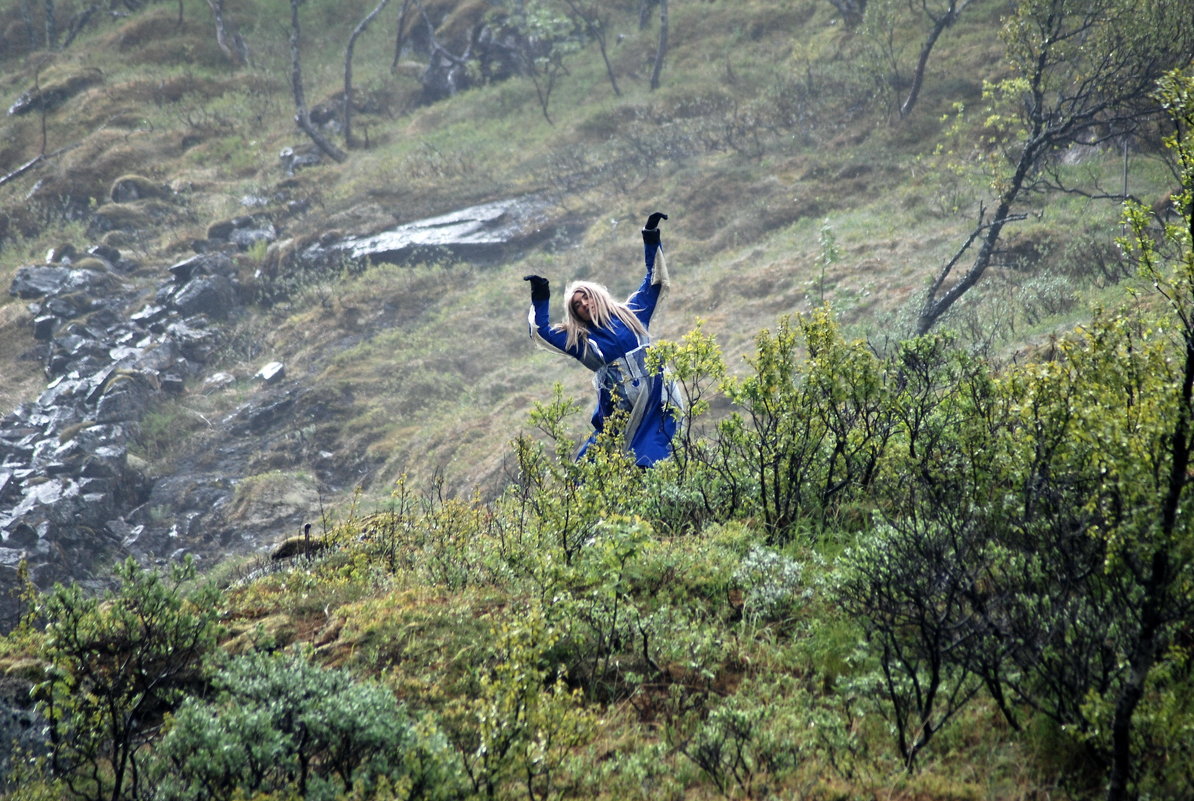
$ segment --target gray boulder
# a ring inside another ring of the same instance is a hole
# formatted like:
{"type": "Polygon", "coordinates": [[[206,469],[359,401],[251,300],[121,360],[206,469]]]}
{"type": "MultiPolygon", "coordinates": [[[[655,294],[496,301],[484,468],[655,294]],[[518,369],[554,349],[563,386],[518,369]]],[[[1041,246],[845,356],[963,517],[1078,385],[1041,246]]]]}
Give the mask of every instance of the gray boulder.
{"type": "Polygon", "coordinates": [[[51,297],[74,293],[83,293],[96,299],[97,304],[101,304],[114,293],[118,282],[111,276],[95,270],[74,268],[66,265],[30,265],[18,269],[10,286],[10,294],[23,299],[34,299],[51,297]]]}
{"type": "Polygon", "coordinates": [[[151,389],[146,380],[137,374],[126,374],[118,377],[105,389],[96,406],[95,418],[99,423],[131,422],[140,420],[148,406],[151,394],[151,389]]]}
{"type": "Polygon", "coordinates": [[[235,300],[235,290],[230,280],[223,275],[201,275],[191,279],[175,292],[170,301],[172,307],[182,315],[187,317],[201,314],[216,318],[224,318],[228,315],[235,300]]]}
{"type": "Polygon", "coordinates": [[[19,268],[10,287],[10,294],[22,299],[42,298],[62,292],[70,283],[73,271],[68,266],[35,265],[19,268]]]}

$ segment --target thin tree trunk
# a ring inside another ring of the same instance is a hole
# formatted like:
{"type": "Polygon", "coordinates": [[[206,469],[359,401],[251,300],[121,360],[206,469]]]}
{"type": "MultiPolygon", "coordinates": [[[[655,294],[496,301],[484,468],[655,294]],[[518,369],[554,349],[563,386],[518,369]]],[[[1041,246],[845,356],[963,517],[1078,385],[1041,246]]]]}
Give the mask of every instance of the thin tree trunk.
{"type": "Polygon", "coordinates": [[[619,88],[608,56],[605,36],[603,31],[598,37],[599,47],[606,69],[608,78],[611,84],[615,96],[620,97],[621,93],[619,88]]]}
{"type": "Polygon", "coordinates": [[[360,22],[352,32],[346,48],[345,60],[342,117],[346,147],[352,148],[353,142],[351,129],[352,95],[352,60],[356,40],[383,9],[388,4],[389,0],[380,0],[379,4],[364,18],[360,22]]]}
{"type": "Polygon", "coordinates": [[[566,0],[574,15],[583,20],[587,31],[593,38],[597,40],[606,70],[608,79],[615,95],[620,97],[621,95],[608,54],[605,29],[600,18],[600,12],[594,7],[591,15],[581,8],[576,0],[566,0]]]}
{"type": "Polygon", "coordinates": [[[918,99],[922,86],[928,60],[932,50],[941,33],[955,22],[960,11],[956,5],[956,0],[951,0],[948,8],[944,14],[936,20],[933,28],[921,49],[909,94],[900,109],[900,116],[904,117],[908,115],[918,99]]]}
{"type": "Polygon", "coordinates": [[[348,157],[318,132],[311,123],[306,105],[302,82],[300,48],[300,30],[298,8],[301,0],[291,0],[291,21],[290,44],[292,68],[291,73],[292,89],[296,107],[295,121],[298,127],[303,130],[319,149],[335,161],[342,162],[348,157]]]}
{"type": "Polygon", "coordinates": [[[660,31],[657,51],[650,83],[651,90],[657,90],[660,85],[660,79],[668,44],[668,13],[667,0],[659,0],[660,14],[660,31]]]}
{"type": "Polygon", "coordinates": [[[33,17],[31,0],[21,0],[21,17],[26,30],[27,38],[30,51],[37,50],[38,42],[33,17]]]}
{"type": "Polygon", "coordinates": [[[45,43],[48,50],[57,50],[57,33],[54,4],[53,0],[44,0],[43,4],[45,16],[44,24],[45,36],[45,43]]]}
{"type": "MultiPolygon", "coordinates": [[[[205,0],[212,11],[216,28],[216,36],[217,44],[231,62],[238,66],[247,65],[249,61],[248,46],[238,32],[227,23],[224,16],[224,0],[205,0]]],[[[180,1],[180,23],[181,21],[181,0],[180,1]]]]}
{"type": "Polygon", "coordinates": [[[639,29],[644,30],[649,23],[651,12],[654,6],[659,0],[641,0],[639,12],[639,29]]]}
{"type": "MultiPolygon", "coordinates": [[[[1164,611],[1169,604],[1169,590],[1175,579],[1167,547],[1174,539],[1191,456],[1190,417],[1194,395],[1194,331],[1187,330],[1184,337],[1185,349],[1184,376],[1178,413],[1170,439],[1170,466],[1166,496],[1162,512],[1160,546],[1152,556],[1141,612],[1141,631],[1130,658],[1130,673],[1117,701],[1111,727],[1112,763],[1107,795],[1108,801],[1126,801],[1130,798],[1133,758],[1131,738],[1134,714],[1144,695],[1145,684],[1161,650],[1164,624],[1164,611]]],[[[1189,225],[1194,231],[1194,218],[1189,225]]]]}
{"type": "Polygon", "coordinates": [[[398,18],[398,22],[394,48],[394,54],[391,66],[391,73],[396,72],[400,60],[402,48],[405,43],[406,31],[406,22],[407,16],[412,0],[404,0],[403,5],[398,18]]]}

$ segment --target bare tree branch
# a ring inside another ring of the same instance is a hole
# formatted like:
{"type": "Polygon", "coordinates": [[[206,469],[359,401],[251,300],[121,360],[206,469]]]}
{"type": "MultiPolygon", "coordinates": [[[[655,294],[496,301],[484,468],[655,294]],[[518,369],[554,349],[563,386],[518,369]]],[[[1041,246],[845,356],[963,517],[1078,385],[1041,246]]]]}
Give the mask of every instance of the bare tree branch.
{"type": "Polygon", "coordinates": [[[1048,181],[1050,159],[1058,152],[1074,144],[1105,141],[1134,133],[1160,110],[1151,93],[1156,81],[1165,70],[1187,58],[1193,44],[1189,25],[1177,25],[1169,15],[1181,15],[1180,2],[1160,3],[1146,11],[1126,0],[1097,0],[1076,6],[1062,0],[1039,0],[1024,3],[1009,23],[1009,53],[1018,64],[1028,89],[1018,98],[1025,132],[1007,155],[1013,170],[1005,177],[991,223],[980,222],[961,249],[932,282],[919,313],[915,333],[926,334],[962,295],[976,285],[992,262],[1004,224],[1025,218],[1011,211],[1024,193],[1052,188],[1048,181]],[[942,293],[945,280],[974,241],[982,242],[965,275],[942,293]]]}
{"type": "Polygon", "coordinates": [[[346,146],[351,148],[353,144],[351,125],[352,99],[353,90],[352,85],[352,61],[355,44],[357,39],[385,7],[390,0],[380,0],[377,6],[366,17],[362,19],[354,29],[347,44],[345,56],[344,83],[342,110],[343,130],[346,146]]]}
{"type": "Polygon", "coordinates": [[[16,179],[38,166],[43,161],[48,157],[43,153],[39,153],[38,155],[15,170],[1,177],[0,178],[0,187],[16,179]]]}
{"type": "Polygon", "coordinates": [[[52,159],[77,147],[81,144],[74,143],[48,153],[45,150],[46,143],[43,130],[43,140],[39,154],[8,174],[0,177],[0,187],[20,177],[52,159]]]}
{"type": "Polygon", "coordinates": [[[963,9],[969,4],[970,0],[964,0],[959,7],[957,0],[949,0],[947,8],[938,15],[928,8],[928,0],[921,0],[921,8],[934,24],[932,29],[921,49],[909,92],[900,109],[900,117],[908,116],[917,101],[922,87],[929,57],[936,42],[943,31],[955,22],[963,9]]]}
{"type": "Polygon", "coordinates": [[[337,162],[346,161],[347,155],[326,139],[311,123],[305,100],[302,83],[300,47],[300,30],[298,8],[302,0],[291,0],[291,23],[290,40],[291,62],[291,82],[296,108],[295,123],[315,144],[320,150],[337,162]]]}

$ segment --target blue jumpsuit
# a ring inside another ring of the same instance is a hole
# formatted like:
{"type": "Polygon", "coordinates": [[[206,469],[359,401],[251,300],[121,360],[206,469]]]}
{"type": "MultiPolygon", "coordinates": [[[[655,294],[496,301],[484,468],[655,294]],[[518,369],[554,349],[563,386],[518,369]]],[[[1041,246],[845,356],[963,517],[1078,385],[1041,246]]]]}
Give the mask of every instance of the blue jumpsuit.
{"type": "MultiPolygon", "coordinates": [[[[543,299],[532,303],[531,334],[552,349],[574,357],[594,371],[646,344],[619,319],[613,317],[607,327],[590,327],[588,333],[589,344],[587,354],[581,343],[570,349],[566,345],[566,333],[553,329],[549,321],[549,300],[543,299]]],[[[665,382],[661,374],[655,373],[648,378],[647,396],[641,421],[631,434],[629,444],[638,466],[648,467],[670,455],[672,438],[676,427],[675,415],[664,403],[665,382]]],[[[662,283],[655,283],[653,278],[658,244],[644,244],[646,273],[642,283],[626,303],[646,329],[648,327],[664,287],[662,283]]],[[[604,429],[604,421],[615,409],[615,398],[606,386],[599,386],[597,406],[591,419],[595,432],[582,447],[578,456],[582,455],[604,429]]]]}

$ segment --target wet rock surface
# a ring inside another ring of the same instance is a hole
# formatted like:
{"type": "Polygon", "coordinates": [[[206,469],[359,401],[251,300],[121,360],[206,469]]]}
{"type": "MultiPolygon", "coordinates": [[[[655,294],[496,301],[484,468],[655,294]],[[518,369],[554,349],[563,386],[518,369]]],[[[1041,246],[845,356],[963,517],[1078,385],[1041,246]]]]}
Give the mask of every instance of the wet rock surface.
{"type": "Polygon", "coordinates": [[[505,256],[510,248],[525,247],[549,235],[547,205],[543,198],[528,196],[478,205],[450,213],[405,224],[371,236],[346,238],[332,245],[331,250],[357,261],[400,263],[438,251],[477,261],[496,261],[505,256]]]}

